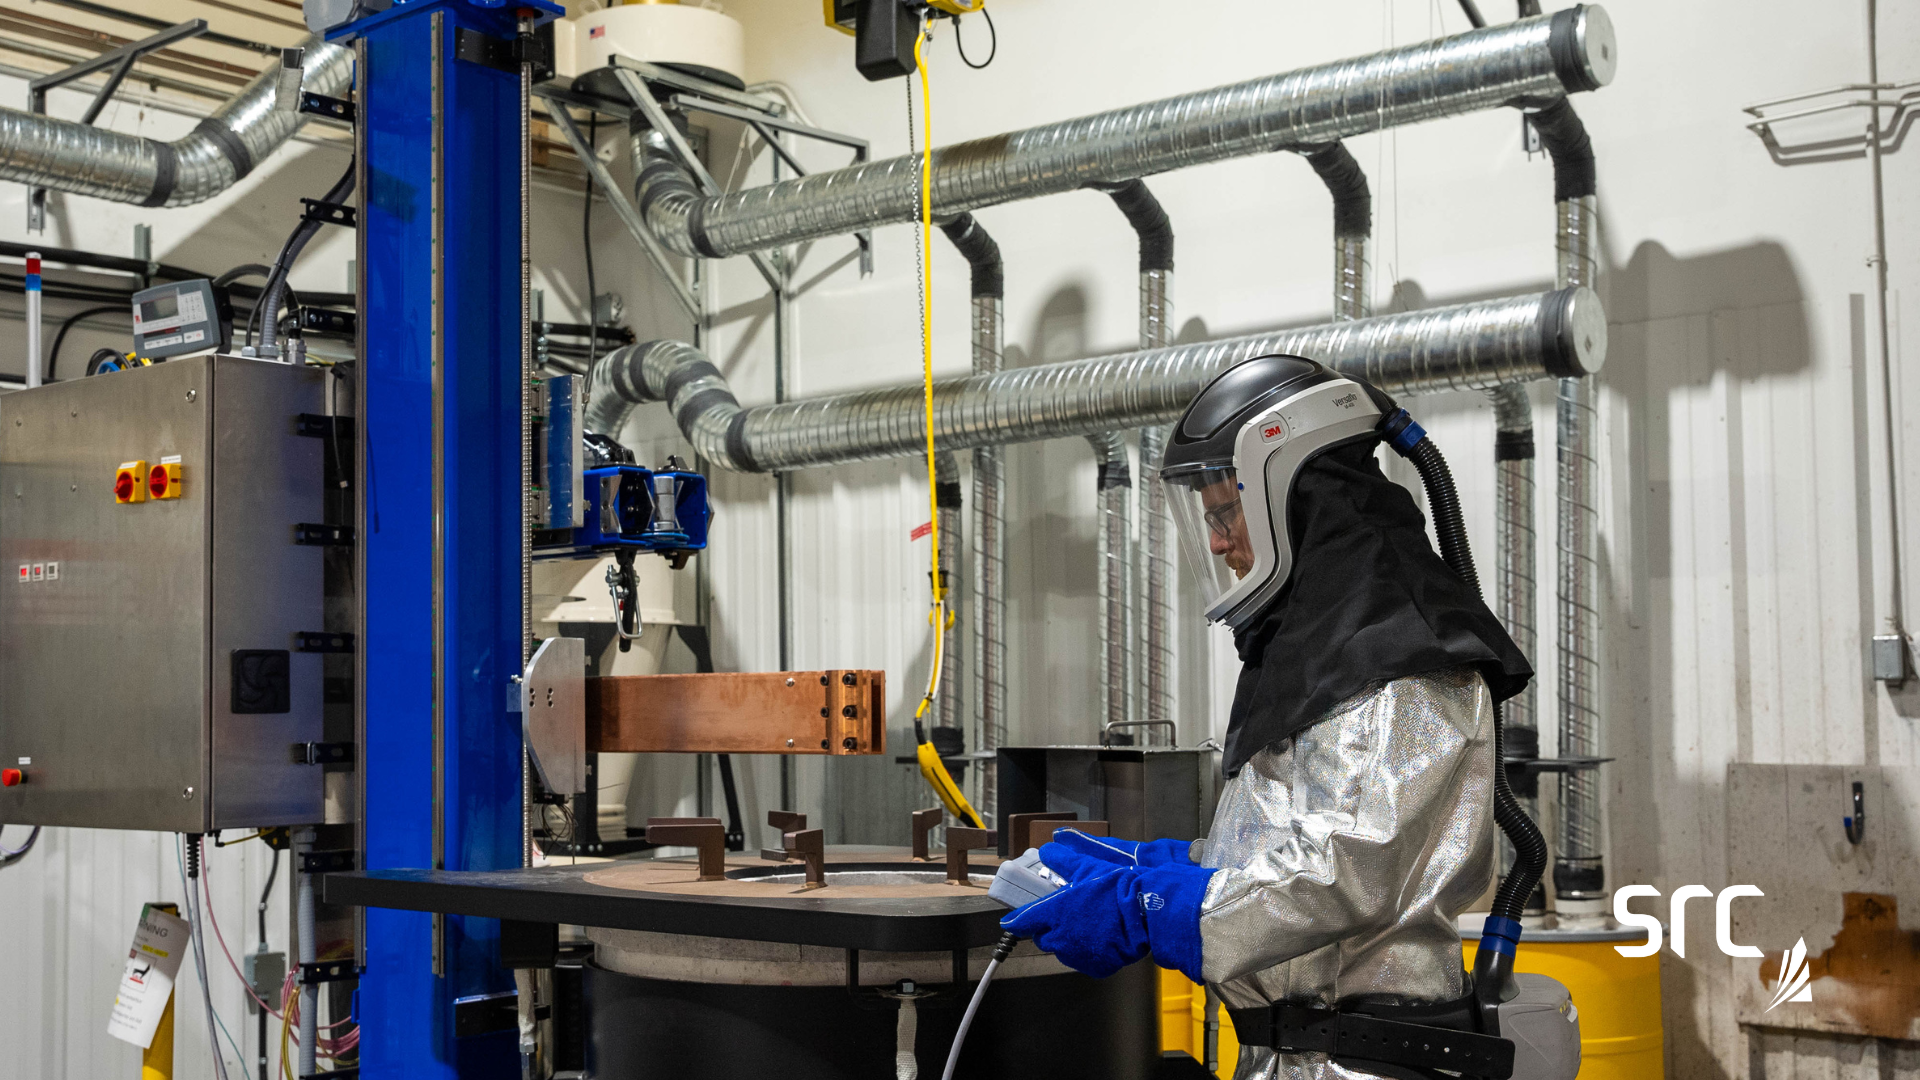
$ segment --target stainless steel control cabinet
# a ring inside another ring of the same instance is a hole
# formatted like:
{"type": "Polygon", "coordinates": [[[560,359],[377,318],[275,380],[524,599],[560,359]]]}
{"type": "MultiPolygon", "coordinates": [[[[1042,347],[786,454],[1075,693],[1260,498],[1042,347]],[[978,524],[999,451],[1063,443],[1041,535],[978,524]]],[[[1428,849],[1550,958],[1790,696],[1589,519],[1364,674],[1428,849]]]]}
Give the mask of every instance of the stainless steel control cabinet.
{"type": "Polygon", "coordinates": [[[322,522],[323,440],[296,433],[299,414],[324,412],[322,373],[232,357],[202,356],[0,396],[0,565],[11,578],[0,594],[0,766],[20,771],[22,782],[0,787],[0,823],[191,832],[321,821],[322,768],[293,762],[293,747],[322,738],[322,657],[298,650],[297,634],[323,630],[323,548],[295,543],[295,525],[322,522]],[[144,461],[149,468],[178,464],[177,497],[123,501],[132,485],[115,486],[121,464],[144,461]]]}

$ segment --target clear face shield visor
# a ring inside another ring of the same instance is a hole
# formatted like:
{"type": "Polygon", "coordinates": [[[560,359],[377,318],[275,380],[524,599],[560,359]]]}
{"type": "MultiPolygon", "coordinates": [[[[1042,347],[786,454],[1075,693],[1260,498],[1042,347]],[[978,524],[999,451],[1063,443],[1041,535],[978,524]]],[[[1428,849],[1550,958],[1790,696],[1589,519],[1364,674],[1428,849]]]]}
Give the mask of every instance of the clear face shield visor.
{"type": "Polygon", "coordinates": [[[1199,582],[1202,593],[1203,610],[1209,609],[1252,572],[1256,563],[1254,544],[1242,506],[1242,490],[1234,467],[1204,467],[1162,476],[1169,512],[1189,564],[1199,582]]]}

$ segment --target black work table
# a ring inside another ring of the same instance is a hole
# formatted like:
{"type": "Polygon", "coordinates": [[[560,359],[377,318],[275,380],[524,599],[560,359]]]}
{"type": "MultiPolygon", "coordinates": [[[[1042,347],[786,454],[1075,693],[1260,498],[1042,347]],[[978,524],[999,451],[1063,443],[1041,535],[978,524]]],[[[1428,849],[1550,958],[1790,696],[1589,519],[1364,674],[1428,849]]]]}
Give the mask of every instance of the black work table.
{"type": "MultiPolygon", "coordinates": [[[[769,874],[798,875],[799,867],[738,855],[728,857],[726,881],[699,882],[692,860],[652,859],[489,871],[379,870],[332,873],[321,877],[322,899],[331,904],[401,909],[511,920],[893,952],[946,951],[992,945],[1001,936],[998,921],[1009,910],[977,886],[946,886],[942,861],[911,863],[904,849],[827,849],[828,885],[824,889],[802,890],[792,881],[777,883],[756,880],[769,874]],[[934,876],[930,883],[886,886],[832,885],[835,871],[916,871],[934,876]]],[[[977,881],[994,869],[998,859],[976,855],[972,869],[977,881]]]]}

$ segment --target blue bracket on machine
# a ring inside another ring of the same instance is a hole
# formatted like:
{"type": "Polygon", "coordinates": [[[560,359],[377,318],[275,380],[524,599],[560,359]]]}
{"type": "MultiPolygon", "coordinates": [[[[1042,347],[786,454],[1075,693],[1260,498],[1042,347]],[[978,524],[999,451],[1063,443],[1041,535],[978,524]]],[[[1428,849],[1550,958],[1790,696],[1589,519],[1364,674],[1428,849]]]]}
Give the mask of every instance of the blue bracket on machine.
{"type": "Polygon", "coordinates": [[[583,432],[582,377],[565,376],[543,379],[536,400],[534,422],[536,521],[534,557],[545,559],[567,559],[629,551],[663,554],[677,570],[692,553],[705,549],[711,515],[705,477],[670,460],[667,468],[653,469],[635,464],[632,453],[610,439],[583,432]]]}
{"type": "Polygon", "coordinates": [[[585,523],[572,531],[572,543],[540,548],[535,554],[544,557],[574,557],[591,553],[605,554],[624,548],[663,554],[676,561],[705,548],[711,512],[708,504],[706,478],[699,473],[681,469],[652,470],[638,465],[618,464],[584,471],[585,523]]]}

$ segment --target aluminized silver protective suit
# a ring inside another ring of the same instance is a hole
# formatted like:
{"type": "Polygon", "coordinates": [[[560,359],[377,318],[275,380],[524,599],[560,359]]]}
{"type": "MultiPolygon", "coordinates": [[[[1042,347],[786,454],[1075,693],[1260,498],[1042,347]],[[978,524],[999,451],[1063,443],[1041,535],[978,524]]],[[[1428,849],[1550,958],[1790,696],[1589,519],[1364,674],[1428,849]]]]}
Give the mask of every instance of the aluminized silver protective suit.
{"type": "MultiPolygon", "coordinates": [[[[1229,1008],[1251,1008],[1279,999],[1324,1007],[1360,995],[1387,995],[1404,1002],[1446,1000],[1464,993],[1461,949],[1454,918],[1484,891],[1493,867],[1493,701],[1479,673],[1464,668],[1393,680],[1339,705],[1329,716],[1278,746],[1262,749],[1225,785],[1209,838],[1193,853],[1203,866],[1219,869],[1209,883],[1200,918],[1204,976],[1229,1008]]],[[[1235,1080],[1318,1080],[1372,1075],[1334,1065],[1322,1054],[1278,1055],[1264,1048],[1242,1047],[1235,1080]]]]}

